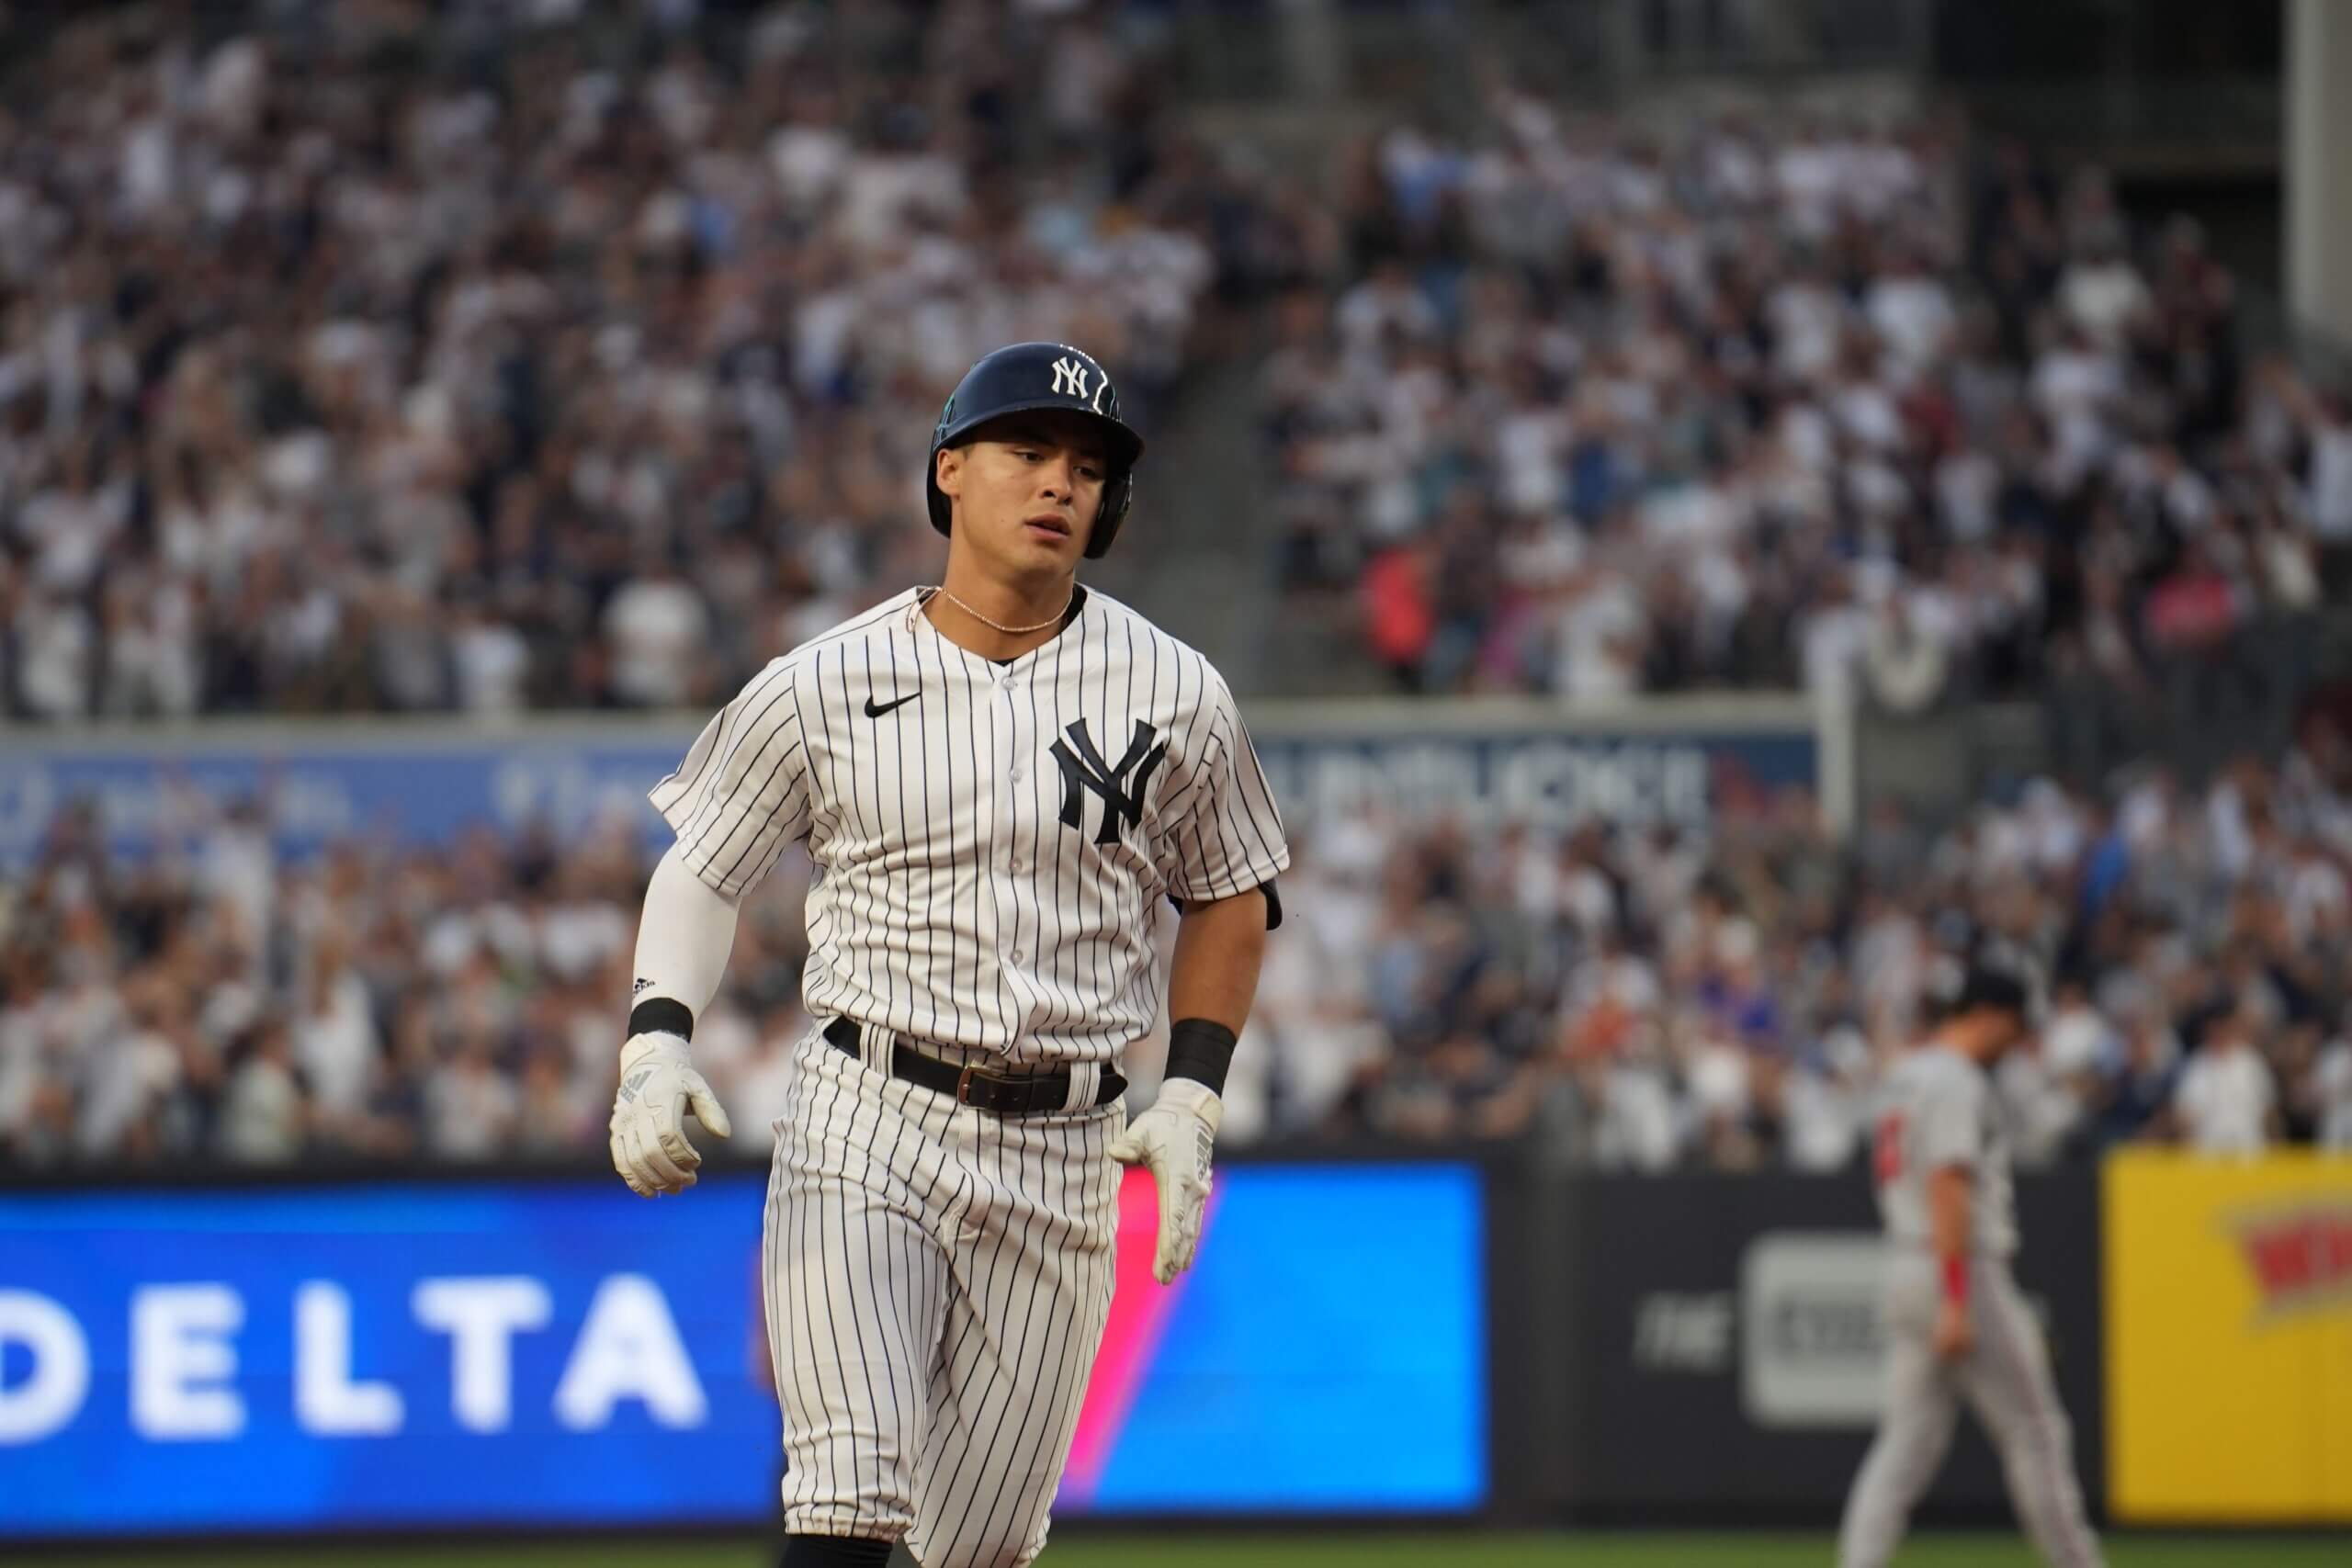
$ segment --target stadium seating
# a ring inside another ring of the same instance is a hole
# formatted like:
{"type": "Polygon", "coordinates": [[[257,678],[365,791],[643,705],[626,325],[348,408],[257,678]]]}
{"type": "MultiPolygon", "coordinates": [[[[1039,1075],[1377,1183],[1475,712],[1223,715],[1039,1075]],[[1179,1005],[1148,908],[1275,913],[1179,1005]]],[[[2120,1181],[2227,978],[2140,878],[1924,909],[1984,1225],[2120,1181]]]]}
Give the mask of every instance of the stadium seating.
{"type": "MultiPolygon", "coordinates": [[[[1906,714],[1980,694],[2075,691],[2091,726],[2208,689],[2340,580],[2352,527],[2352,419],[2285,362],[2242,350],[2229,279],[2188,225],[2135,233],[2102,177],[1971,153],[1955,127],[1716,121],[1669,145],[1497,87],[1470,132],[1382,131],[1307,210],[1285,209],[1159,111],[1152,32],[1109,15],[951,6],[933,24],[562,6],[464,8],[465,25],[428,29],[403,7],[268,8],[259,31],[198,30],[125,6],[53,29],[54,86],[29,94],[0,146],[0,701],[12,720],[709,705],[768,657],[913,578],[933,544],[910,519],[936,388],[1003,336],[1069,334],[1123,368],[1132,400],[1175,401],[1204,311],[1263,299],[1271,547],[1294,614],[1415,693],[1539,692],[1595,700],[1706,686],[1814,687],[1906,714]]],[[[2007,1082],[2038,1156],[2155,1132],[2225,1145],[2246,1134],[2351,1144],[2352,747],[2318,723],[2290,750],[2192,783],[2150,767],[2093,790],[2041,781],[1943,825],[1885,806],[1840,846],[1801,803],[1724,818],[1711,833],[1408,829],[1374,818],[1308,826],[1232,1100],[1235,1137],[1544,1138],[1605,1165],[1846,1165],[1876,1066],[1923,1021],[1938,962],[1985,933],[2031,948],[2052,981],[2047,1050],[2007,1082]],[[2200,1077],[2206,1040],[2252,1046],[2200,1077]]],[[[252,811],[200,825],[194,852],[129,863],[71,818],[0,890],[0,1159],[18,1162],[567,1157],[599,1147],[645,859],[629,835],[558,845],[540,834],[288,860],[252,811]]],[[[798,1014],[798,885],[787,874],[753,909],[698,1051],[750,1141],[766,1125],[798,1014]]]]}

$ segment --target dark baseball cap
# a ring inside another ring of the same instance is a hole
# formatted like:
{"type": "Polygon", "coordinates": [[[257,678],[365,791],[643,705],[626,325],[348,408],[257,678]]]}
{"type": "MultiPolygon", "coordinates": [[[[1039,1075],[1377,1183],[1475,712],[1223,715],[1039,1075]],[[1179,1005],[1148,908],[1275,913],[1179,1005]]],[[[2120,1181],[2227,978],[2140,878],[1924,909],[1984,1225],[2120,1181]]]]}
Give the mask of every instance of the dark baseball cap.
{"type": "Polygon", "coordinates": [[[2026,982],[2013,972],[1982,963],[1972,963],[1965,969],[1958,990],[1951,998],[1949,1011],[1953,1017],[1986,1008],[2013,1012],[2022,1021],[2030,1017],[2032,1010],[2031,992],[2026,982]]]}

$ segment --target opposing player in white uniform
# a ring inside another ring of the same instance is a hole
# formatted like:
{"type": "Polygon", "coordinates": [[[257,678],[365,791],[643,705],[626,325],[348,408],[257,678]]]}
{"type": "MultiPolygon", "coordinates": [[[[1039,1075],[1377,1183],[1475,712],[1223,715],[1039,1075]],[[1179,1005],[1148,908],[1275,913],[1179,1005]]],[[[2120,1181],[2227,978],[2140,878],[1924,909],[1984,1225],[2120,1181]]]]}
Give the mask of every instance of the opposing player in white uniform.
{"type": "Polygon", "coordinates": [[[1225,682],[1199,654],[1074,579],[1080,558],[1102,555],[1125,515],[1140,446],[1100,365],[1066,345],[1028,343],[990,354],[959,383],[935,430],[926,486],[933,523],[950,538],[944,586],[904,592],[773,662],[717,716],[652,797],[678,834],[649,886],[611,1140],[616,1168],[647,1196],[693,1186],[698,1157],[682,1131],[685,1109],[723,1137],[727,1118],[688,1060],[693,1021],[718,989],[741,899],[790,844],[805,840],[814,862],[805,1001],[815,1023],[794,1055],[796,1079],[778,1137],[764,1219],[765,1314],[785,1421],[786,1568],[879,1563],[900,1539],[924,1568],[1024,1564],[1037,1555],[1112,1297],[1119,1161],[1148,1167],[1160,1196],[1155,1272],[1164,1284],[1188,1265],[1200,1232],[1226,1067],[1250,1006],[1287,852],[1276,810],[1225,682]],[[1160,897],[1182,909],[1169,988],[1169,1074],[1156,1103],[1129,1124],[1120,1097],[1122,1051],[1152,1027],[1159,1003],[1152,925],[1160,897]]]}
{"type": "Polygon", "coordinates": [[[1905,1534],[1910,1511],[1942,1461],[1963,1397],[1976,1412],[2000,1451],[2011,1500],[2040,1554],[2057,1568],[2096,1568],[2101,1560],[2075,1476],[2069,1424],[2058,1401],[2040,1329],[2009,1269],[2018,1241],[2009,1147],[1987,1070],[2026,1035],[2028,989],[2014,975],[1986,966],[1970,970],[1943,1024],[1891,1073],[1877,1125],[1875,1167],[1880,1203],[1892,1245],[1886,1303],[1889,1361],[1883,1426],[1850,1493],[1841,1534],[1840,1568],[1883,1568],[1905,1534]]]}

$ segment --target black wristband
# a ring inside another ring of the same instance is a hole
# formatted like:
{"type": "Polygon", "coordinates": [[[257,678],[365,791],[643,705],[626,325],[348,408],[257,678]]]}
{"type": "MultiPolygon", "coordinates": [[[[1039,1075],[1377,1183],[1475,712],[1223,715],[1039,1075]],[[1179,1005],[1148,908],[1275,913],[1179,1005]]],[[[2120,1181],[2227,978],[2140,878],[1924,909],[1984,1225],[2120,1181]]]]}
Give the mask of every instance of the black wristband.
{"type": "Polygon", "coordinates": [[[629,1014],[628,1032],[631,1036],[651,1032],[672,1033],[690,1042],[694,1024],[693,1013],[684,1004],[669,998],[652,998],[638,1004],[629,1014]]]}
{"type": "Polygon", "coordinates": [[[1223,1024],[1203,1018],[1189,1018],[1176,1022],[1171,1028],[1165,1077],[1189,1078],[1201,1083],[1221,1096],[1237,1042],[1236,1032],[1223,1024]]]}

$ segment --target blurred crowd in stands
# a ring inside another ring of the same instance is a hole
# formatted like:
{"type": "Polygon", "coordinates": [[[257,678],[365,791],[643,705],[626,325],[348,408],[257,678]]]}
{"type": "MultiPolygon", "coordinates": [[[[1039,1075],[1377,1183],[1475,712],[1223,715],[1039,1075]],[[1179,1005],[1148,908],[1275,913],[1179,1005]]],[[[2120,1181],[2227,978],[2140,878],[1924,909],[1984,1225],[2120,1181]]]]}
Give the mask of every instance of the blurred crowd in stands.
{"type": "Polygon", "coordinates": [[[2036,1048],[2012,1055],[1996,1074],[2022,1158],[2041,1161],[2128,1139],[2171,1138],[2211,1153],[2248,1152],[2279,1141],[2352,1143],[2352,740],[2317,722],[2278,766],[2242,761],[2199,790],[2150,768],[2094,796],[2036,779],[1938,834],[1882,806],[1842,849],[1821,831],[1812,800],[1797,793],[1700,834],[1589,829],[1563,836],[1358,821],[1317,825],[1284,886],[1297,928],[1270,946],[1250,1063],[1275,1127],[1443,1140],[1531,1134],[1598,1164],[1649,1170],[1703,1165],[1839,1169],[1858,1157],[1880,1071],[1929,1027],[1962,956],[1992,946],[2026,960],[2044,999],[2036,1048]]]}
{"type": "Polygon", "coordinates": [[[156,4],[59,10],[0,119],[0,714],[37,719],[236,711],[468,710],[707,704],[774,655],[936,567],[936,543],[920,525],[920,474],[944,390],[985,349],[1023,335],[1079,341],[1119,371],[1129,413],[1145,419],[1181,366],[1204,297],[1294,280],[1315,205],[1229,168],[1167,120],[1149,10],[956,0],[939,7],[356,1],[245,6],[252,31],[224,31],[235,10],[156,4]]]}
{"type": "MultiPolygon", "coordinates": [[[[0,1142],[20,1164],[113,1160],[278,1164],[302,1157],[465,1160],[568,1156],[602,1147],[648,860],[627,827],[557,844],[546,835],[478,836],[435,852],[398,852],[354,842],[297,865],[277,855],[266,807],[245,806],[170,835],[167,851],[142,865],[108,853],[89,813],[65,818],[38,866],[0,891],[0,1142]]],[[[797,897],[789,900],[789,940],[773,936],[786,907],[765,896],[740,930],[727,1000],[697,1030],[696,1049],[711,1077],[737,1092],[747,1138],[765,1136],[756,1066],[786,1034],[797,1003],[801,954],[797,897]]]]}
{"type": "MultiPolygon", "coordinates": [[[[1335,183],[1258,167],[1177,126],[1153,6],[955,0],[939,8],[362,0],[254,6],[248,32],[198,6],[62,9],[0,115],[0,713],[15,717],[712,705],[765,659],[931,569],[917,476],[941,391],[980,350],[1014,335],[1069,337],[1104,358],[1148,423],[1214,312],[1263,310],[1269,520],[1293,608],[1329,615],[1411,691],[1530,690],[1595,698],[1716,685],[1859,691],[1899,712],[1987,692],[2080,697],[2065,734],[2089,737],[2149,693],[2239,704],[2220,671],[2352,576],[2352,415],[2284,362],[2243,350],[2228,278],[2188,223],[2136,232],[2102,176],[1968,154],[1953,127],[1716,121],[1668,142],[1494,88],[1476,135],[1381,131],[1335,183]]],[[[1801,795],[1728,811],[1704,832],[1363,819],[1295,823],[1298,861],[1226,1112],[1233,1139],[1534,1137],[1605,1166],[1845,1168],[1857,1159],[1876,1074],[1931,1018],[1939,976],[1973,942],[2023,949],[2049,979],[2039,1045],[2001,1073],[2030,1156],[2156,1136],[2226,1152],[2286,1138],[2352,1145],[2352,740],[2324,722],[2195,786],[2155,765],[2028,783],[1945,828],[1881,807],[1841,845],[1801,795]]],[[[94,819],[68,814],[33,863],[0,874],[0,1164],[568,1157],[601,1149],[647,857],[633,827],[281,858],[266,801],[191,825],[151,862],[112,857],[94,819]]],[[[804,863],[747,906],[727,987],[695,1042],[748,1151],[763,1148],[797,1032],[804,863]]]]}
{"type": "Polygon", "coordinates": [[[2352,575],[2352,414],[2279,360],[2241,351],[2229,278],[2189,222],[2137,233],[2095,169],[2061,180],[2019,154],[1973,162],[1956,127],[1718,120],[1664,141],[1493,85],[1478,131],[1459,141],[1400,125],[1362,141],[1337,181],[1192,138],[1168,105],[1167,19],[1156,6],[963,0],[940,7],[379,2],[249,7],[250,31],[198,26],[204,8],[112,6],[56,26],[0,126],[0,704],[15,716],[706,705],[779,650],[933,569],[916,478],[942,390],[985,347],[1018,335],[1069,337],[1119,368],[1129,407],[1150,423],[1219,305],[1267,301],[1262,392],[1276,472],[1265,502],[1285,589],[1414,690],[1529,689],[1590,697],[1702,686],[1850,685],[1897,709],[2078,676],[2143,694],[2352,575]]]}
{"type": "Polygon", "coordinates": [[[1364,143],[1340,195],[1350,265],[1336,286],[1287,299],[1263,378],[1286,586],[1295,604],[1345,606],[1334,619],[1410,691],[1531,690],[1596,698],[1705,686],[1856,689],[1897,712],[2078,675],[2144,694],[2256,625],[2309,609],[2352,562],[2352,413],[2275,356],[2246,360],[2233,315],[2233,285],[2189,220],[2139,234],[2096,168],[2061,180],[2014,148],[1973,156],[1956,127],[1720,121],[1665,142],[1496,88],[1481,134],[1462,141],[1399,128],[1364,143]]]}
{"type": "MultiPolygon", "coordinates": [[[[2035,1160],[2151,1136],[2227,1153],[2288,1141],[2352,1144],[2352,741],[2320,721],[2278,765],[2240,762],[2197,789],[2153,768],[2091,796],[2036,780],[1939,833],[1882,807],[1841,848],[1802,791],[1736,807],[1707,831],[1391,821],[1370,816],[1300,826],[1256,1010],[1227,1090],[1226,1133],[1235,1142],[1342,1136],[1445,1142],[1529,1137],[1604,1167],[1843,1168],[1858,1159],[1881,1069],[1928,1026],[1954,959],[1988,942],[2022,954],[2045,979],[2037,1045],[2000,1069],[2020,1150],[2035,1160]]],[[[280,863],[261,810],[244,808],[173,837],[171,852],[141,865],[107,854],[87,816],[67,819],[30,874],[0,882],[0,1157],[16,1164],[589,1156],[602,1147],[647,858],[628,822],[560,844],[539,833],[403,853],[354,842],[305,863],[280,863]]],[[[725,991],[696,1027],[695,1057],[728,1104],[744,1150],[763,1153],[798,1032],[807,860],[791,858],[746,906],[725,991]]]]}

